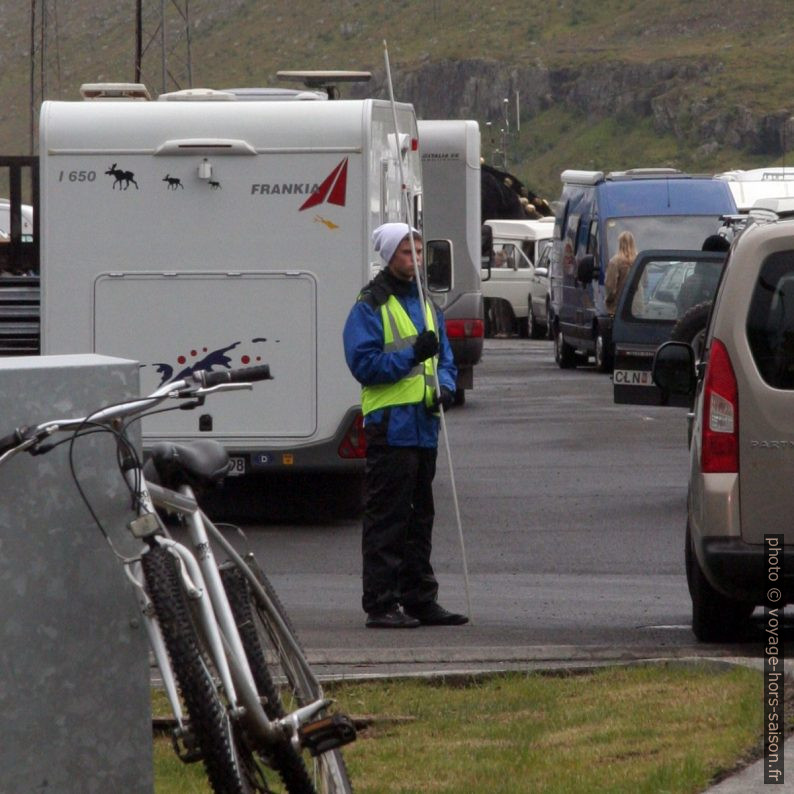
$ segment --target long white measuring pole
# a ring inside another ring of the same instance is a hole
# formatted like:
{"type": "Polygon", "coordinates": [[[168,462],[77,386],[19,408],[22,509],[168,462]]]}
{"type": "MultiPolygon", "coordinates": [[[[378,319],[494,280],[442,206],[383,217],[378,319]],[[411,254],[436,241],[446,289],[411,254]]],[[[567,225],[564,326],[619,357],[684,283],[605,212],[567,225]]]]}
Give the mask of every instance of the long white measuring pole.
{"type": "MultiPolygon", "coordinates": [[[[467,557],[455,481],[453,464],[444,408],[439,403],[440,420],[448,464],[450,480],[461,551],[467,611],[471,623],[474,623],[472,614],[467,557]]],[[[396,157],[401,187],[401,193],[408,225],[414,227],[411,206],[404,174],[399,130],[387,44],[384,39],[384,55],[386,76],[392,112],[395,136],[396,157]]],[[[425,296],[422,275],[419,270],[415,249],[412,243],[411,252],[415,279],[422,308],[426,307],[425,296]]],[[[434,361],[433,367],[435,390],[440,402],[440,383],[434,361]]]]}

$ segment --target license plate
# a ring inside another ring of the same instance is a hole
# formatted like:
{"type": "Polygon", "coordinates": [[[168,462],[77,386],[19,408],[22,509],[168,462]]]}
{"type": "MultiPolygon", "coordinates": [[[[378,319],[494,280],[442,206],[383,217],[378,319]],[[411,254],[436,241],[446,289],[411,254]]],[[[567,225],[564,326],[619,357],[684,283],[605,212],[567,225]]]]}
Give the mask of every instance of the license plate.
{"type": "Polygon", "coordinates": [[[653,386],[652,373],[646,370],[615,370],[613,373],[613,381],[615,385],[644,386],[653,386]]]}
{"type": "Polygon", "coordinates": [[[244,456],[230,456],[231,467],[228,473],[228,476],[239,476],[245,474],[247,470],[247,458],[244,456]]]}

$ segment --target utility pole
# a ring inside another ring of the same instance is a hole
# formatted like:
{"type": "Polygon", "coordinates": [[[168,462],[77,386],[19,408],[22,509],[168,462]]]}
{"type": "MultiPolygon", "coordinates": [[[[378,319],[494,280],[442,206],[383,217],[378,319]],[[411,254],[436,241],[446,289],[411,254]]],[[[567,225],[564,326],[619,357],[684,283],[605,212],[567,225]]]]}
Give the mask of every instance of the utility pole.
{"type": "Polygon", "coordinates": [[[37,117],[40,106],[45,99],[54,97],[59,98],[62,90],[57,0],[30,0],[29,89],[29,154],[34,155],[37,129],[37,117]]]}
{"type": "Polygon", "coordinates": [[[193,87],[189,0],[136,0],[135,33],[134,82],[147,84],[153,89],[159,84],[159,93],[193,87]]]}

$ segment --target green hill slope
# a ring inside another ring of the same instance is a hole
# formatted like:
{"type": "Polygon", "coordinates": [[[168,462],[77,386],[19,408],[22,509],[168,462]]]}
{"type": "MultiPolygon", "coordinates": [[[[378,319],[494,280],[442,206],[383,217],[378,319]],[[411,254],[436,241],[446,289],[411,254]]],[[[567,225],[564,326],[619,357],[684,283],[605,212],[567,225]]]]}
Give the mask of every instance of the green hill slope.
{"type": "MultiPolygon", "coordinates": [[[[165,88],[187,87],[185,25],[177,10],[189,10],[193,86],[274,85],[277,69],[365,69],[375,73],[367,92],[384,96],[383,39],[388,41],[396,96],[412,101],[424,118],[476,118],[483,128],[483,153],[490,162],[506,164],[534,189],[550,196],[557,192],[559,171],[566,167],[612,169],[665,164],[702,172],[783,162],[788,139],[794,144],[793,103],[786,78],[794,5],[786,0],[765,0],[761,3],[671,0],[661,6],[650,0],[509,0],[487,3],[470,0],[267,0],[175,0],[167,5],[170,77],[165,88]]],[[[81,82],[134,80],[135,3],[110,0],[36,0],[39,12],[48,11],[44,75],[41,71],[41,34],[37,27],[34,85],[37,97],[77,99],[81,82]]],[[[0,0],[0,153],[26,153],[30,145],[30,2],[0,0]]],[[[161,3],[144,0],[144,82],[157,94],[163,89],[160,41],[156,33],[161,3]]]]}

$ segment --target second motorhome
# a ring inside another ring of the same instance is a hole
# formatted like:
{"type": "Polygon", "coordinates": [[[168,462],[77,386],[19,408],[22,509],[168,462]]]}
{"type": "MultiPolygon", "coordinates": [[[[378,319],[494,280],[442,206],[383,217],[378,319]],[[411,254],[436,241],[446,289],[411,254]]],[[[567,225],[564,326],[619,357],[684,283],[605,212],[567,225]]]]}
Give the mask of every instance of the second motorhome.
{"type": "Polygon", "coordinates": [[[233,453],[238,474],[290,469],[360,471],[364,451],[359,412],[360,391],[345,365],[341,336],[346,315],[379,259],[371,244],[371,231],[382,222],[405,220],[399,156],[409,203],[419,204],[421,177],[416,120],[412,106],[398,103],[396,132],[390,103],[377,100],[238,101],[230,92],[189,92],[147,101],[44,102],[41,114],[42,347],[45,354],[96,352],[140,361],[143,393],[194,368],[211,370],[269,363],[274,379],[250,391],[233,394],[204,411],[172,412],[143,420],[144,446],[163,440],[218,439],[233,453]]]}
{"type": "Polygon", "coordinates": [[[477,122],[470,120],[419,120],[418,125],[423,183],[423,226],[427,255],[428,287],[431,297],[443,309],[447,332],[458,370],[455,400],[459,405],[465,401],[465,391],[474,387],[473,371],[482,354],[484,330],[484,312],[480,273],[481,247],[480,201],[480,134],[477,122]]]}

